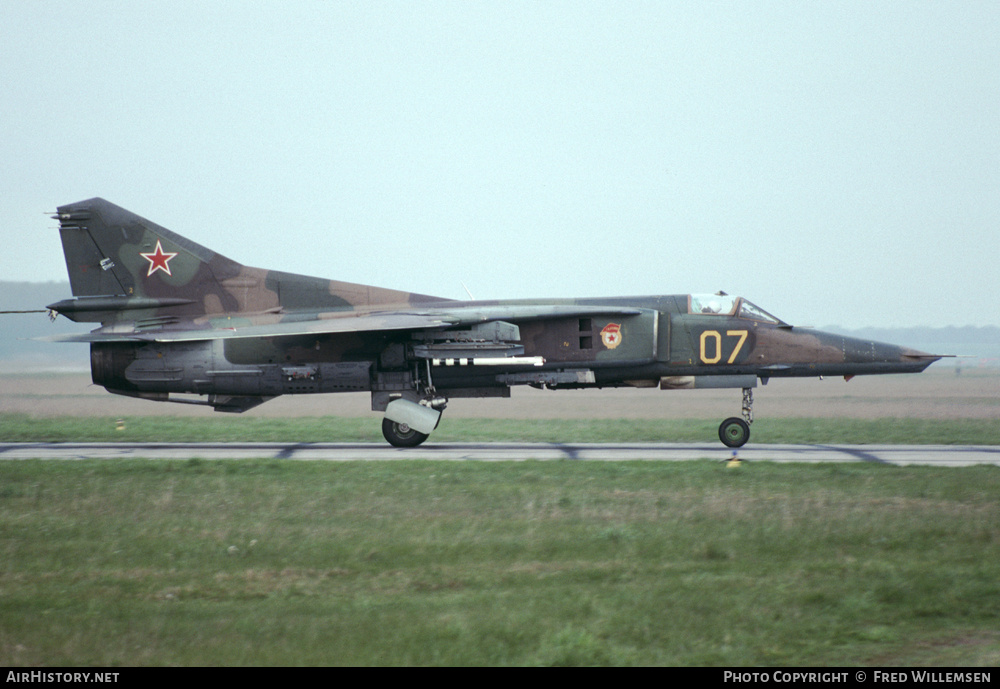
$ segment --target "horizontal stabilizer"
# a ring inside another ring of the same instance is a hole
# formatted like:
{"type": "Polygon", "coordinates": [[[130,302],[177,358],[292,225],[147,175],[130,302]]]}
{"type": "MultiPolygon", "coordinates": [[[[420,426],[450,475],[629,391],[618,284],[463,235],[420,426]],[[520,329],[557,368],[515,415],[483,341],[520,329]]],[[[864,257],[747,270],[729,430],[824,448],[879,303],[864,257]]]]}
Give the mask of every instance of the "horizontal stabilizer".
{"type": "Polygon", "coordinates": [[[96,312],[151,309],[190,304],[195,302],[191,299],[177,298],[129,297],[122,295],[113,295],[111,296],[93,296],[65,299],[47,306],[46,308],[64,315],[85,312],[96,312]]]}

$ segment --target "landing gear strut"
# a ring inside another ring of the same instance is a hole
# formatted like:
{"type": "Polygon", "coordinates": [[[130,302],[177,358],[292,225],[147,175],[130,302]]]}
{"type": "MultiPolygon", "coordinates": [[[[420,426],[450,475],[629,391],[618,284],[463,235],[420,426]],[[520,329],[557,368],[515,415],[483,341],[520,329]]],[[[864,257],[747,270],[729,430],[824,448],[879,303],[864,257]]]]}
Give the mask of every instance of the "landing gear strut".
{"type": "Polygon", "coordinates": [[[752,388],[743,388],[743,397],[742,418],[732,417],[728,418],[721,423],[719,429],[719,438],[727,447],[736,448],[743,446],[750,438],[750,425],[753,421],[753,399],[752,388]]]}

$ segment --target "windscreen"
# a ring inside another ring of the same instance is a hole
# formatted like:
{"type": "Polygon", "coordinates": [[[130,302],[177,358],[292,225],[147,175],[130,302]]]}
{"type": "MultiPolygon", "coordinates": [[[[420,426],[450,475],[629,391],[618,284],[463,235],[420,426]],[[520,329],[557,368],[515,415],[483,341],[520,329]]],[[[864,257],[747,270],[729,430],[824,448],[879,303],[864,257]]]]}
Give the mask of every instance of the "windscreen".
{"type": "Polygon", "coordinates": [[[745,318],[773,324],[780,324],[782,321],[750,302],[744,299],[741,303],[739,311],[739,316],[745,318]]]}

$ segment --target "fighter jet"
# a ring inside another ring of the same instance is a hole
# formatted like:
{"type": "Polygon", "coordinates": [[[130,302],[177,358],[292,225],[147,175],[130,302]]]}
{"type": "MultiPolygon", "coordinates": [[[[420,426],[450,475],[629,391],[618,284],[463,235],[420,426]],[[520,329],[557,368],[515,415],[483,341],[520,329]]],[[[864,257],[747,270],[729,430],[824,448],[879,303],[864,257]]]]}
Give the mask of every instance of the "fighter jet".
{"type": "Polygon", "coordinates": [[[772,378],[921,372],[940,357],[902,347],[794,327],[747,300],[723,293],[549,300],[461,301],[245,266],[102,199],[96,198],[60,207],[56,213],[73,295],[47,307],[73,321],[102,324],[92,332],[49,339],[90,343],[92,380],[112,393],[149,400],[207,405],[220,412],[243,412],[280,395],[370,391],[372,411],[383,412],[382,431],[387,442],[398,447],[417,447],[437,426],[448,400],[457,398],[509,397],[512,386],[525,385],[552,390],[621,387],[678,389],[723,388],[742,390],[742,414],[721,421],[718,436],[725,445],[738,448],[749,440],[754,388],[772,378]]]}

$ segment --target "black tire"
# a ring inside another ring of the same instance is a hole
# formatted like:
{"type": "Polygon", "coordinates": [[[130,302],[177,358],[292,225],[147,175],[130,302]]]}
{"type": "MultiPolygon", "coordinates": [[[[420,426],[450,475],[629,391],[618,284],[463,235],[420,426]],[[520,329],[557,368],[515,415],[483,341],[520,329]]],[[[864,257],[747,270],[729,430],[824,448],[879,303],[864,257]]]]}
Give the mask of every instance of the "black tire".
{"type": "Polygon", "coordinates": [[[404,424],[400,424],[384,418],[382,422],[382,432],[385,439],[392,445],[396,447],[414,447],[418,446],[428,438],[428,435],[417,431],[404,424]]]}
{"type": "Polygon", "coordinates": [[[735,417],[729,417],[720,424],[719,431],[719,437],[722,443],[728,447],[735,448],[741,447],[749,440],[750,434],[750,429],[748,424],[743,419],[735,417]]]}

